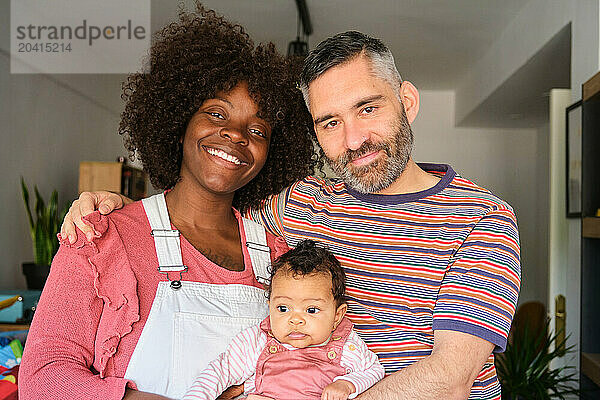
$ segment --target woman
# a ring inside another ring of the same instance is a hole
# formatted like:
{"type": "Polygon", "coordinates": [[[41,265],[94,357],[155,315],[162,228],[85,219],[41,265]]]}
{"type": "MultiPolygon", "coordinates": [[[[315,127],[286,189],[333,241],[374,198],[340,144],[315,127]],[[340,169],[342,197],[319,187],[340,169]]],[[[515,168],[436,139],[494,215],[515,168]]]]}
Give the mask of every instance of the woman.
{"type": "Polygon", "coordinates": [[[154,186],[166,192],[132,204],[107,217],[94,213],[86,221],[100,234],[89,243],[80,232],[74,243],[62,240],[30,331],[22,364],[19,389],[22,399],[147,399],[180,397],[207,362],[224,349],[232,335],[266,317],[267,309],[260,281],[270,260],[287,249],[283,241],[265,233],[264,229],[242,218],[239,213],[310,173],[314,169],[313,150],[309,135],[311,120],[290,77],[291,68],[271,45],[255,47],[243,29],[198,6],[198,13],[181,13],[178,22],[167,26],[157,34],[150,56],[150,74],[132,74],[124,86],[125,109],[119,129],[129,151],[139,157],[154,186]]]}

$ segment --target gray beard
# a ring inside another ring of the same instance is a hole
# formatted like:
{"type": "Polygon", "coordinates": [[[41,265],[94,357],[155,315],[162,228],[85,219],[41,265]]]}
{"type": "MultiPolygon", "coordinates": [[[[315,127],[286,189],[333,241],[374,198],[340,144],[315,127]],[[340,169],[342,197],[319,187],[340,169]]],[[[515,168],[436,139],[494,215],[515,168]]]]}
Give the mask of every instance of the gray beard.
{"type": "Polygon", "coordinates": [[[327,161],[332,170],[350,187],[358,192],[366,194],[378,192],[387,188],[397,180],[405,169],[411,154],[413,143],[413,134],[403,108],[401,114],[392,127],[395,133],[391,138],[383,142],[375,143],[370,141],[364,142],[359,149],[347,151],[334,160],[327,157],[327,161]],[[366,166],[354,167],[349,163],[353,160],[371,152],[383,150],[386,156],[366,166]]]}

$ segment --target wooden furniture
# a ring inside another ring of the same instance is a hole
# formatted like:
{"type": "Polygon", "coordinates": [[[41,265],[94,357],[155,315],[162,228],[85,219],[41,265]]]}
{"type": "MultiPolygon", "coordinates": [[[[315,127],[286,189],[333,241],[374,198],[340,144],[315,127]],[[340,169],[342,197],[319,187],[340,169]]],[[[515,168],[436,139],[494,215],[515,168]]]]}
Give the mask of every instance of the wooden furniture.
{"type": "Polygon", "coordinates": [[[146,185],[147,178],[145,172],[141,170],[127,165],[121,162],[95,162],[85,161],[80,163],[79,174],[79,192],[105,190],[122,194],[134,200],[138,200],[146,197],[146,185]]]}
{"type": "Polygon", "coordinates": [[[581,249],[581,370],[581,389],[590,391],[581,398],[598,398],[600,394],[600,218],[596,217],[596,213],[600,205],[600,72],[583,84],[582,127],[582,226],[581,249]]]}
{"type": "Polygon", "coordinates": [[[31,327],[30,326],[29,324],[16,324],[0,323],[0,332],[15,331],[27,330],[31,327]]]}

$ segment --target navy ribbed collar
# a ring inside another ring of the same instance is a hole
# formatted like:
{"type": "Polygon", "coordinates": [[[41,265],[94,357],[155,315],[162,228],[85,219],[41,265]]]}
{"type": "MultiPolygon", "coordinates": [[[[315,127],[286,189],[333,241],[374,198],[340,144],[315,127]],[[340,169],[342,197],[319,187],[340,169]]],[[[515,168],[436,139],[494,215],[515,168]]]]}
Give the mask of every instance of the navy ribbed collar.
{"type": "Polygon", "coordinates": [[[432,195],[438,194],[449,185],[456,175],[456,174],[450,165],[442,164],[422,163],[418,163],[419,167],[427,172],[444,173],[439,182],[431,188],[419,192],[400,194],[366,194],[358,192],[354,190],[345,184],[347,192],[354,197],[362,201],[385,205],[389,205],[398,204],[416,201],[432,195]]]}

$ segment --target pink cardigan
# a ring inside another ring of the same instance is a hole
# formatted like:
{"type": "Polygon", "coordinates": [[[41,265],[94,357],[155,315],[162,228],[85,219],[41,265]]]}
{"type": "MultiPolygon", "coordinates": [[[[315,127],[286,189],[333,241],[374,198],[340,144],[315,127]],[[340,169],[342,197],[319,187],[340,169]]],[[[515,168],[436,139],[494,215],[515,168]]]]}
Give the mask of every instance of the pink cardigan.
{"type": "MultiPolygon", "coordinates": [[[[64,241],[53,261],[50,275],[40,299],[27,340],[19,375],[19,395],[22,400],[36,399],[55,400],[94,399],[110,400],[123,398],[126,385],[135,388],[134,384],[123,378],[129,361],[147,319],[159,282],[167,279],[156,271],[158,266],[149,225],[141,202],[136,202],[106,217],[96,212],[85,219],[102,235],[89,244],[80,231],[76,243],[71,245],[64,241]]],[[[182,237],[181,242],[183,261],[189,268],[183,279],[193,281],[218,284],[238,283],[262,287],[255,279],[251,268],[238,272],[227,270],[216,265],[207,259],[182,237]]],[[[284,240],[267,233],[267,240],[273,259],[287,250],[284,240]]],[[[243,246],[245,266],[251,265],[245,245],[243,246]]],[[[242,242],[245,243],[245,235],[241,227],[242,242]]],[[[238,221],[241,216],[235,211],[238,221]]]]}

